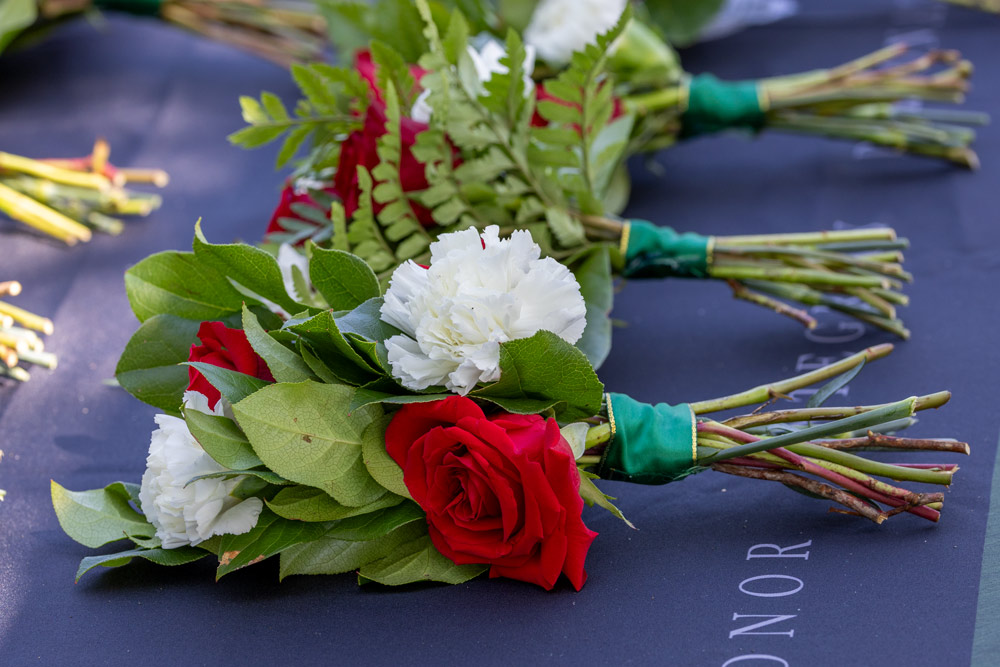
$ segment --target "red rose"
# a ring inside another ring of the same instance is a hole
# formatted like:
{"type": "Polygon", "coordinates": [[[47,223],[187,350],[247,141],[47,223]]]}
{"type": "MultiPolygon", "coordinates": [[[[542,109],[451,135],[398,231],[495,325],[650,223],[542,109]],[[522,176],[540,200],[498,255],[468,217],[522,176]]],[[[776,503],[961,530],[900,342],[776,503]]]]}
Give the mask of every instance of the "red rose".
{"type": "MultiPolygon", "coordinates": [[[[360,165],[371,171],[380,161],[377,152],[377,139],[387,133],[385,127],[386,117],[384,103],[374,99],[367,110],[363,127],[352,132],[342,144],[333,188],[343,203],[346,215],[350,217],[359,206],[360,192],[356,167],[360,165]]],[[[424,166],[412,155],[412,147],[418,134],[429,126],[403,116],[400,125],[401,145],[400,180],[403,191],[409,193],[423,190],[428,187],[424,166]]],[[[411,201],[412,212],[423,226],[433,226],[434,222],[430,210],[411,201]]],[[[383,204],[374,203],[374,210],[376,215],[382,210],[383,204]]]]}
{"type": "Polygon", "coordinates": [[[581,518],[583,503],[579,493],[580,478],[571,449],[561,435],[556,421],[536,415],[496,414],[488,418],[473,400],[457,396],[438,401],[405,405],[395,416],[386,430],[386,450],[403,470],[407,489],[427,515],[430,535],[437,550],[457,564],[491,564],[490,576],[518,579],[551,589],[563,572],[578,591],[586,580],[584,563],[589,546],[597,534],[586,527],[581,518]]]}
{"type": "MultiPolygon", "coordinates": [[[[274,378],[263,359],[252,349],[243,330],[229,328],[221,322],[202,322],[197,335],[203,345],[192,345],[190,351],[188,360],[206,363],[253,376],[274,383],[274,378]]],[[[214,408],[221,395],[197,369],[189,367],[189,382],[188,389],[204,394],[208,399],[209,407],[214,408]]]]}

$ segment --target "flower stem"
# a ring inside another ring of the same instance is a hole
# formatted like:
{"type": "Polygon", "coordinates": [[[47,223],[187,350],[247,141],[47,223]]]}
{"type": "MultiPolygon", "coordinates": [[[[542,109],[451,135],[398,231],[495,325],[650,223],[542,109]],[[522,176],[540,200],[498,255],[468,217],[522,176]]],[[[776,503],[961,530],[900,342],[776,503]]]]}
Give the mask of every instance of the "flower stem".
{"type": "Polygon", "coordinates": [[[837,376],[849,370],[862,361],[870,362],[886,356],[893,350],[893,345],[887,343],[870,347],[862,351],[829,365],[792,378],[758,386],[736,394],[690,404],[695,414],[705,414],[765,402],[777,396],[783,396],[793,391],[837,376]]]}

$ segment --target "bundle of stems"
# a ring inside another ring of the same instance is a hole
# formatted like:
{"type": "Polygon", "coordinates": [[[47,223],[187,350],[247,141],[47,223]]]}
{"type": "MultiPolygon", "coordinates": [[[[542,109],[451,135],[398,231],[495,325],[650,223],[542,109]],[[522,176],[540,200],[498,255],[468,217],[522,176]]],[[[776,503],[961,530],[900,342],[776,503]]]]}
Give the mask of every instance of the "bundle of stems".
{"type": "Polygon", "coordinates": [[[70,245],[91,240],[93,229],[114,235],[121,233],[124,223],[118,216],[132,215],[147,216],[162,204],[159,196],[125,189],[124,184],[140,183],[164,187],[169,179],[164,171],[157,169],[136,169],[116,168],[108,160],[110,149],[106,141],[98,139],[91,154],[81,158],[37,160],[0,151],[0,210],[11,217],[70,245]]]}
{"type": "MultiPolygon", "coordinates": [[[[31,378],[28,372],[21,364],[27,363],[53,369],[57,366],[56,356],[50,352],[46,352],[43,341],[39,336],[38,332],[48,335],[53,333],[53,324],[50,319],[42,317],[9,303],[5,300],[0,300],[0,376],[7,377],[20,381],[26,381],[31,378]]],[[[18,281],[1,281],[0,286],[0,297],[17,296],[23,288],[18,281]]]]}
{"type": "MultiPolygon", "coordinates": [[[[812,306],[825,306],[907,339],[910,333],[898,316],[896,307],[908,305],[908,297],[900,291],[905,283],[912,281],[912,276],[902,268],[903,250],[909,246],[906,238],[897,238],[894,229],[880,227],[812,232],[712,237],[708,270],[709,277],[727,281],[735,297],[763,306],[797,321],[812,330],[818,323],[805,309],[812,306]]],[[[625,227],[622,221],[585,215],[581,220],[592,238],[620,241],[625,227]]]]}
{"type": "MultiPolygon", "coordinates": [[[[762,79],[755,82],[763,116],[762,128],[866,142],[906,152],[945,160],[973,169],[979,166],[978,156],[970,146],[976,133],[971,127],[988,123],[988,114],[958,110],[924,109],[922,105],[897,104],[907,99],[934,102],[961,103],[969,87],[968,79],[973,70],[972,63],[953,50],[936,50],[916,55],[906,43],[896,43],[835,68],[762,79]]],[[[685,132],[683,114],[687,107],[690,82],[688,78],[678,84],[648,91],[637,91],[622,98],[626,108],[638,114],[641,119],[635,141],[636,150],[656,150],[672,144],[685,132]]]]}
{"type": "MultiPolygon", "coordinates": [[[[847,407],[821,407],[822,402],[851,380],[865,363],[890,354],[893,346],[885,344],[869,348],[828,366],[782,381],[765,384],[734,395],[689,404],[697,416],[763,403],[752,413],[719,420],[700,418],[697,422],[697,466],[733,475],[780,482],[807,495],[834,501],[847,509],[833,511],[860,516],[879,524],[892,515],[905,512],[937,522],[944,501],[943,492],[916,493],[881,479],[948,486],[958,468],[956,464],[912,462],[890,464],[866,459],[850,452],[869,450],[886,450],[900,452],[945,452],[969,454],[969,444],[944,438],[908,438],[885,434],[911,424],[914,412],[943,406],[950,398],[950,392],[945,391],[880,405],[847,407]],[[802,388],[830,379],[806,408],[764,411],[766,404],[802,388]]],[[[577,462],[583,469],[596,465],[611,435],[608,423],[590,428],[587,441],[588,450],[577,462]]]]}
{"type": "Polygon", "coordinates": [[[321,56],[326,40],[326,25],[312,3],[305,0],[39,0],[39,14],[46,19],[53,20],[96,9],[118,11],[141,15],[152,15],[207,37],[247,51],[286,67],[293,63],[316,60],[321,56]]]}

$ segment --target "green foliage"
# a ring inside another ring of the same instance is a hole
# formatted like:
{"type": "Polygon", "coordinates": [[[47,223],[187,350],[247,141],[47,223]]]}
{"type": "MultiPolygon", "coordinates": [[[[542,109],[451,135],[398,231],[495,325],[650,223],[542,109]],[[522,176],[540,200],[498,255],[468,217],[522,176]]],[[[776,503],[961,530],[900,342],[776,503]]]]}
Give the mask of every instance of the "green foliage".
{"type": "Polygon", "coordinates": [[[357,541],[325,536],[306,544],[293,546],[282,553],[280,561],[280,579],[296,574],[338,574],[358,569],[368,563],[387,556],[402,544],[405,544],[426,534],[427,530],[422,520],[416,520],[401,526],[382,536],[369,540],[357,541]]]}
{"type": "Polygon", "coordinates": [[[78,492],[70,491],[53,481],[50,486],[52,502],[61,527],[71,538],[83,545],[93,548],[132,536],[151,538],[156,530],[145,518],[130,505],[130,501],[138,502],[138,485],[114,482],[102,489],[78,492]]]}
{"type": "MultiPolygon", "coordinates": [[[[368,85],[352,67],[335,67],[325,63],[292,64],[292,75],[303,97],[291,114],[277,96],[264,91],[259,100],[246,96],[239,98],[243,119],[248,126],[230,135],[229,141],[244,148],[256,148],[286,136],[277,157],[277,166],[281,167],[294,157],[304,143],[311,137],[317,146],[335,136],[349,132],[359,126],[361,117],[351,112],[363,112],[368,100],[368,85]]],[[[335,162],[333,154],[320,150],[310,155],[310,162],[318,166],[335,162]]]]}
{"type": "Polygon", "coordinates": [[[369,424],[382,416],[379,406],[370,406],[347,413],[353,388],[342,385],[323,384],[307,381],[303,383],[270,385],[234,405],[233,412],[255,452],[268,468],[289,480],[322,489],[342,504],[357,507],[373,502],[387,492],[369,474],[362,460],[362,435],[369,424]]]}
{"type": "MultiPolygon", "coordinates": [[[[613,87],[605,69],[611,46],[623,32],[631,19],[631,11],[628,6],[616,25],[580,51],[574,53],[569,66],[554,79],[545,83],[546,91],[557,99],[539,101],[538,109],[543,118],[556,126],[554,131],[534,131],[534,138],[543,148],[536,149],[535,154],[539,159],[553,160],[557,153],[565,159],[564,165],[573,169],[558,176],[568,196],[584,214],[603,214],[602,197],[618,164],[623,160],[632,124],[631,117],[626,116],[614,123],[610,123],[614,108],[613,87]],[[576,132],[567,132],[571,127],[576,132]]],[[[561,240],[568,230],[553,227],[554,231],[561,240]]]]}
{"type": "Polygon", "coordinates": [[[139,400],[170,413],[176,413],[181,403],[183,394],[188,384],[188,369],[178,364],[187,360],[191,345],[197,342],[198,322],[166,314],[157,314],[146,320],[129,340],[117,364],[115,375],[120,385],[139,400]]]}
{"type": "Polygon", "coordinates": [[[336,249],[326,250],[315,246],[310,248],[310,261],[309,266],[310,280],[332,309],[337,310],[348,310],[360,305],[369,299],[380,296],[381,292],[377,277],[369,266],[356,256],[343,250],[336,249]]]}
{"type": "Polygon", "coordinates": [[[269,385],[267,381],[242,373],[203,362],[185,362],[185,365],[190,366],[198,370],[213,387],[232,404],[237,402],[261,389],[269,385]]]}
{"type": "Polygon", "coordinates": [[[187,252],[165,251],[149,256],[127,270],[125,276],[126,293],[133,311],[141,323],[156,315],[165,314],[197,321],[218,320],[240,311],[246,297],[236,290],[220,272],[204,263],[192,253],[187,252]]]}
{"type": "Polygon", "coordinates": [[[25,29],[31,26],[37,18],[36,0],[3,0],[0,4],[0,53],[25,29]]]}
{"type": "Polygon", "coordinates": [[[588,506],[592,506],[596,505],[608,511],[624,522],[631,528],[635,529],[635,527],[611,501],[616,498],[606,495],[596,486],[592,480],[598,478],[598,476],[584,470],[580,470],[580,493],[584,501],[588,506]]]}
{"type": "Polygon", "coordinates": [[[680,47],[687,46],[695,42],[702,29],[707,26],[723,6],[725,0],[646,0],[644,7],[652,22],[663,34],[670,43],[680,47]]]}
{"type": "Polygon", "coordinates": [[[385,436],[385,431],[391,419],[390,415],[372,422],[363,434],[362,445],[363,462],[370,475],[382,486],[391,492],[405,498],[412,498],[405,484],[402,470],[386,451],[385,436]]]}
{"type": "Polygon", "coordinates": [[[289,383],[298,382],[315,378],[311,370],[299,355],[280,343],[261,327],[255,315],[244,306],[243,313],[243,329],[252,348],[266,363],[276,381],[289,383]]]}
{"type": "Polygon", "coordinates": [[[216,580],[237,569],[262,561],[295,545],[307,543],[322,536],[326,529],[320,524],[283,519],[265,508],[261,513],[254,528],[248,532],[240,535],[222,535],[218,549],[219,564],[216,574],[216,580]]]}
{"type": "Polygon", "coordinates": [[[233,470],[240,470],[252,468],[262,465],[262,462],[253,451],[246,437],[235,423],[227,417],[206,414],[196,410],[185,410],[184,417],[189,430],[205,451],[219,464],[233,470]]]}
{"type": "Polygon", "coordinates": [[[316,522],[328,522],[363,515],[376,514],[385,508],[392,507],[403,501],[402,497],[389,492],[372,502],[358,507],[347,506],[338,502],[331,496],[321,489],[302,485],[283,488],[270,500],[266,501],[269,508],[281,517],[292,520],[316,522]]]}
{"type": "Polygon", "coordinates": [[[474,391],[469,395],[490,401],[510,412],[527,414],[553,409],[558,419],[563,422],[589,418],[599,413],[603,394],[603,386],[584,354],[577,348],[548,331],[540,331],[531,337],[500,343],[500,381],[474,391]]]}
{"type": "Polygon", "coordinates": [[[586,318],[586,328],[576,345],[587,357],[594,368],[599,368],[607,357],[611,350],[612,327],[609,315],[613,304],[612,270],[610,255],[611,249],[606,245],[600,245],[577,263],[573,271],[578,282],[587,307],[586,318]]]}
{"type": "Polygon", "coordinates": [[[262,250],[249,245],[240,243],[228,244],[211,244],[207,242],[201,230],[200,221],[195,224],[195,236],[193,242],[193,250],[196,258],[201,265],[215,270],[229,280],[237,290],[258,301],[262,297],[276,304],[289,313],[298,313],[304,306],[295,302],[287,293],[278,264],[273,256],[262,250]]]}
{"type": "Polygon", "coordinates": [[[208,556],[208,552],[200,548],[188,547],[180,547],[171,549],[154,548],[150,549],[133,549],[117,553],[86,557],[82,559],[76,574],[76,582],[80,580],[82,576],[97,566],[110,567],[118,567],[128,564],[134,558],[141,558],[158,565],[169,566],[181,565],[196,561],[208,556]]]}
{"type": "Polygon", "coordinates": [[[434,581],[452,584],[463,583],[487,571],[488,565],[457,565],[435,549],[429,535],[424,535],[402,543],[395,547],[388,555],[364,565],[359,569],[359,579],[365,579],[392,586],[420,582],[434,581]]]}

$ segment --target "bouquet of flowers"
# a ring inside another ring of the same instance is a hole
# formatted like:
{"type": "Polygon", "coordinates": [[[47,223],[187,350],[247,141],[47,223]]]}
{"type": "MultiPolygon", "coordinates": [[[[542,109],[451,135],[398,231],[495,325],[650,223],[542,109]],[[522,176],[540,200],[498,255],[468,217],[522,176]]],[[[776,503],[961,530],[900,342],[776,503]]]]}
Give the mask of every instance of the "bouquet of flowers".
{"type": "Polygon", "coordinates": [[[125,189],[125,184],[140,183],[164,187],[169,181],[168,174],[158,169],[117,168],[109,162],[110,148],[106,141],[98,139],[91,154],[82,158],[36,160],[0,151],[0,210],[12,218],[70,245],[91,240],[93,229],[114,235],[120,234],[125,224],[116,216],[127,215],[147,216],[161,205],[161,197],[125,189]]]}
{"type": "Polygon", "coordinates": [[[92,16],[100,11],[113,11],[158,18],[218,41],[238,47],[285,66],[292,62],[314,60],[320,56],[325,42],[325,26],[322,18],[314,13],[311,3],[300,0],[4,0],[3,10],[0,14],[0,53],[8,46],[30,42],[59,22],[81,16],[92,16]]]}
{"type": "MultiPolygon", "coordinates": [[[[623,162],[628,152],[631,116],[617,117],[604,65],[624,22],[575,57],[571,66],[546,85],[563,99],[539,99],[526,62],[528,55],[516,31],[509,34],[506,49],[491,41],[477,51],[469,42],[469,26],[461,13],[454,13],[443,38],[426,4],[417,3],[423,10],[430,47],[417,70],[389,45],[376,41],[357,55],[353,69],[322,64],[293,66],[292,72],[304,96],[291,114],[274,94],[240,98],[247,126],[230,139],[249,148],[283,137],[278,163],[288,162],[304,144],[310,146],[268,227],[270,249],[312,242],[356,254],[372,267],[382,285],[405,260],[427,263],[430,244],[443,232],[498,224],[504,236],[515,229],[527,229],[544,254],[570,267],[583,287],[590,324],[581,346],[596,367],[609,351],[612,276],[713,278],[727,281],[738,296],[815,326],[804,306],[823,304],[904,337],[909,334],[895,312],[907,299],[899,290],[911,277],[901,266],[904,244],[891,229],[719,237],[682,233],[641,221],[621,221],[608,212],[627,196],[627,176],[623,162]]],[[[290,246],[281,252],[291,261],[297,253],[290,246]]]]}
{"type": "MultiPolygon", "coordinates": [[[[14,305],[5,300],[0,300],[0,376],[11,378],[20,381],[30,380],[30,373],[19,364],[23,362],[52,369],[57,365],[56,355],[44,350],[44,343],[37,333],[52,334],[54,330],[52,321],[14,305]]],[[[0,297],[17,296],[23,289],[18,281],[0,281],[0,297]]]]}
{"type": "Polygon", "coordinates": [[[97,566],[122,566],[135,557],[170,566],[210,557],[218,560],[217,577],[278,554],[281,575],[358,572],[359,581],[395,585],[421,581],[459,583],[486,572],[552,588],[563,574],[577,590],[586,582],[585,558],[596,534],[584,524],[583,505],[597,505],[625,518],[593,481],[599,478],[660,485],[707,469],[777,482],[809,495],[829,499],[877,523],[902,511],[936,522],[944,495],[905,490],[892,481],[949,485],[956,465],[918,463],[891,464],[867,460],[851,452],[865,447],[967,452],[967,445],[952,440],[908,439],[884,433],[904,425],[915,412],[947,403],[948,391],[874,406],[834,408],[821,405],[868,362],[889,353],[891,345],[878,346],[811,373],[714,400],[675,405],[641,403],[621,394],[607,392],[577,344],[588,326],[581,286],[565,266],[545,257],[526,231],[516,230],[505,240],[496,226],[444,234],[431,244],[427,266],[408,261],[394,271],[384,294],[369,264],[348,252],[306,244],[308,292],[270,254],[249,245],[211,245],[197,227],[192,252],[159,252],[128,270],[125,289],[141,325],[118,362],[117,379],[131,394],[170,413],[157,416],[142,484],[116,482],[102,489],[75,492],[52,482],[52,500],[61,525],[70,537],[91,548],[127,538],[135,547],[118,553],[83,558],[77,577],[97,566]],[[805,409],[760,411],[716,421],[704,415],[776,399],[791,390],[829,380],[805,409]]]}
{"type": "MultiPolygon", "coordinates": [[[[973,66],[952,49],[917,54],[905,44],[892,45],[834,68],[751,81],[727,82],[708,74],[693,76],[684,71],[676,52],[659,36],[654,18],[677,21],[677,13],[659,3],[636,3],[634,21],[629,0],[578,2],[571,0],[541,0],[527,3],[471,3],[427,2],[428,12],[440,26],[447,24],[447,6],[459,6],[473,34],[502,38],[509,29],[520,33],[529,58],[524,71],[538,83],[538,98],[556,101],[568,106],[579,104],[579,96],[570,94],[559,80],[561,72],[597,43],[599,35],[610,33],[614,40],[599,46],[610,51],[601,69],[591,73],[593,85],[615,101],[615,111],[631,118],[623,129],[629,136],[628,153],[657,151],[677,141],[733,128],[757,133],[765,129],[867,142],[976,168],[979,159],[970,147],[976,133],[969,127],[988,122],[986,114],[923,108],[903,101],[962,102],[973,66]]],[[[340,48],[342,61],[350,60],[352,52],[372,38],[395,44],[412,63],[429,47],[412,26],[420,25],[412,4],[387,0],[360,7],[351,1],[321,0],[327,8],[333,43],[340,48]],[[408,34],[404,41],[392,36],[401,31],[408,34]]],[[[702,12],[720,3],[698,3],[702,12]]]]}

